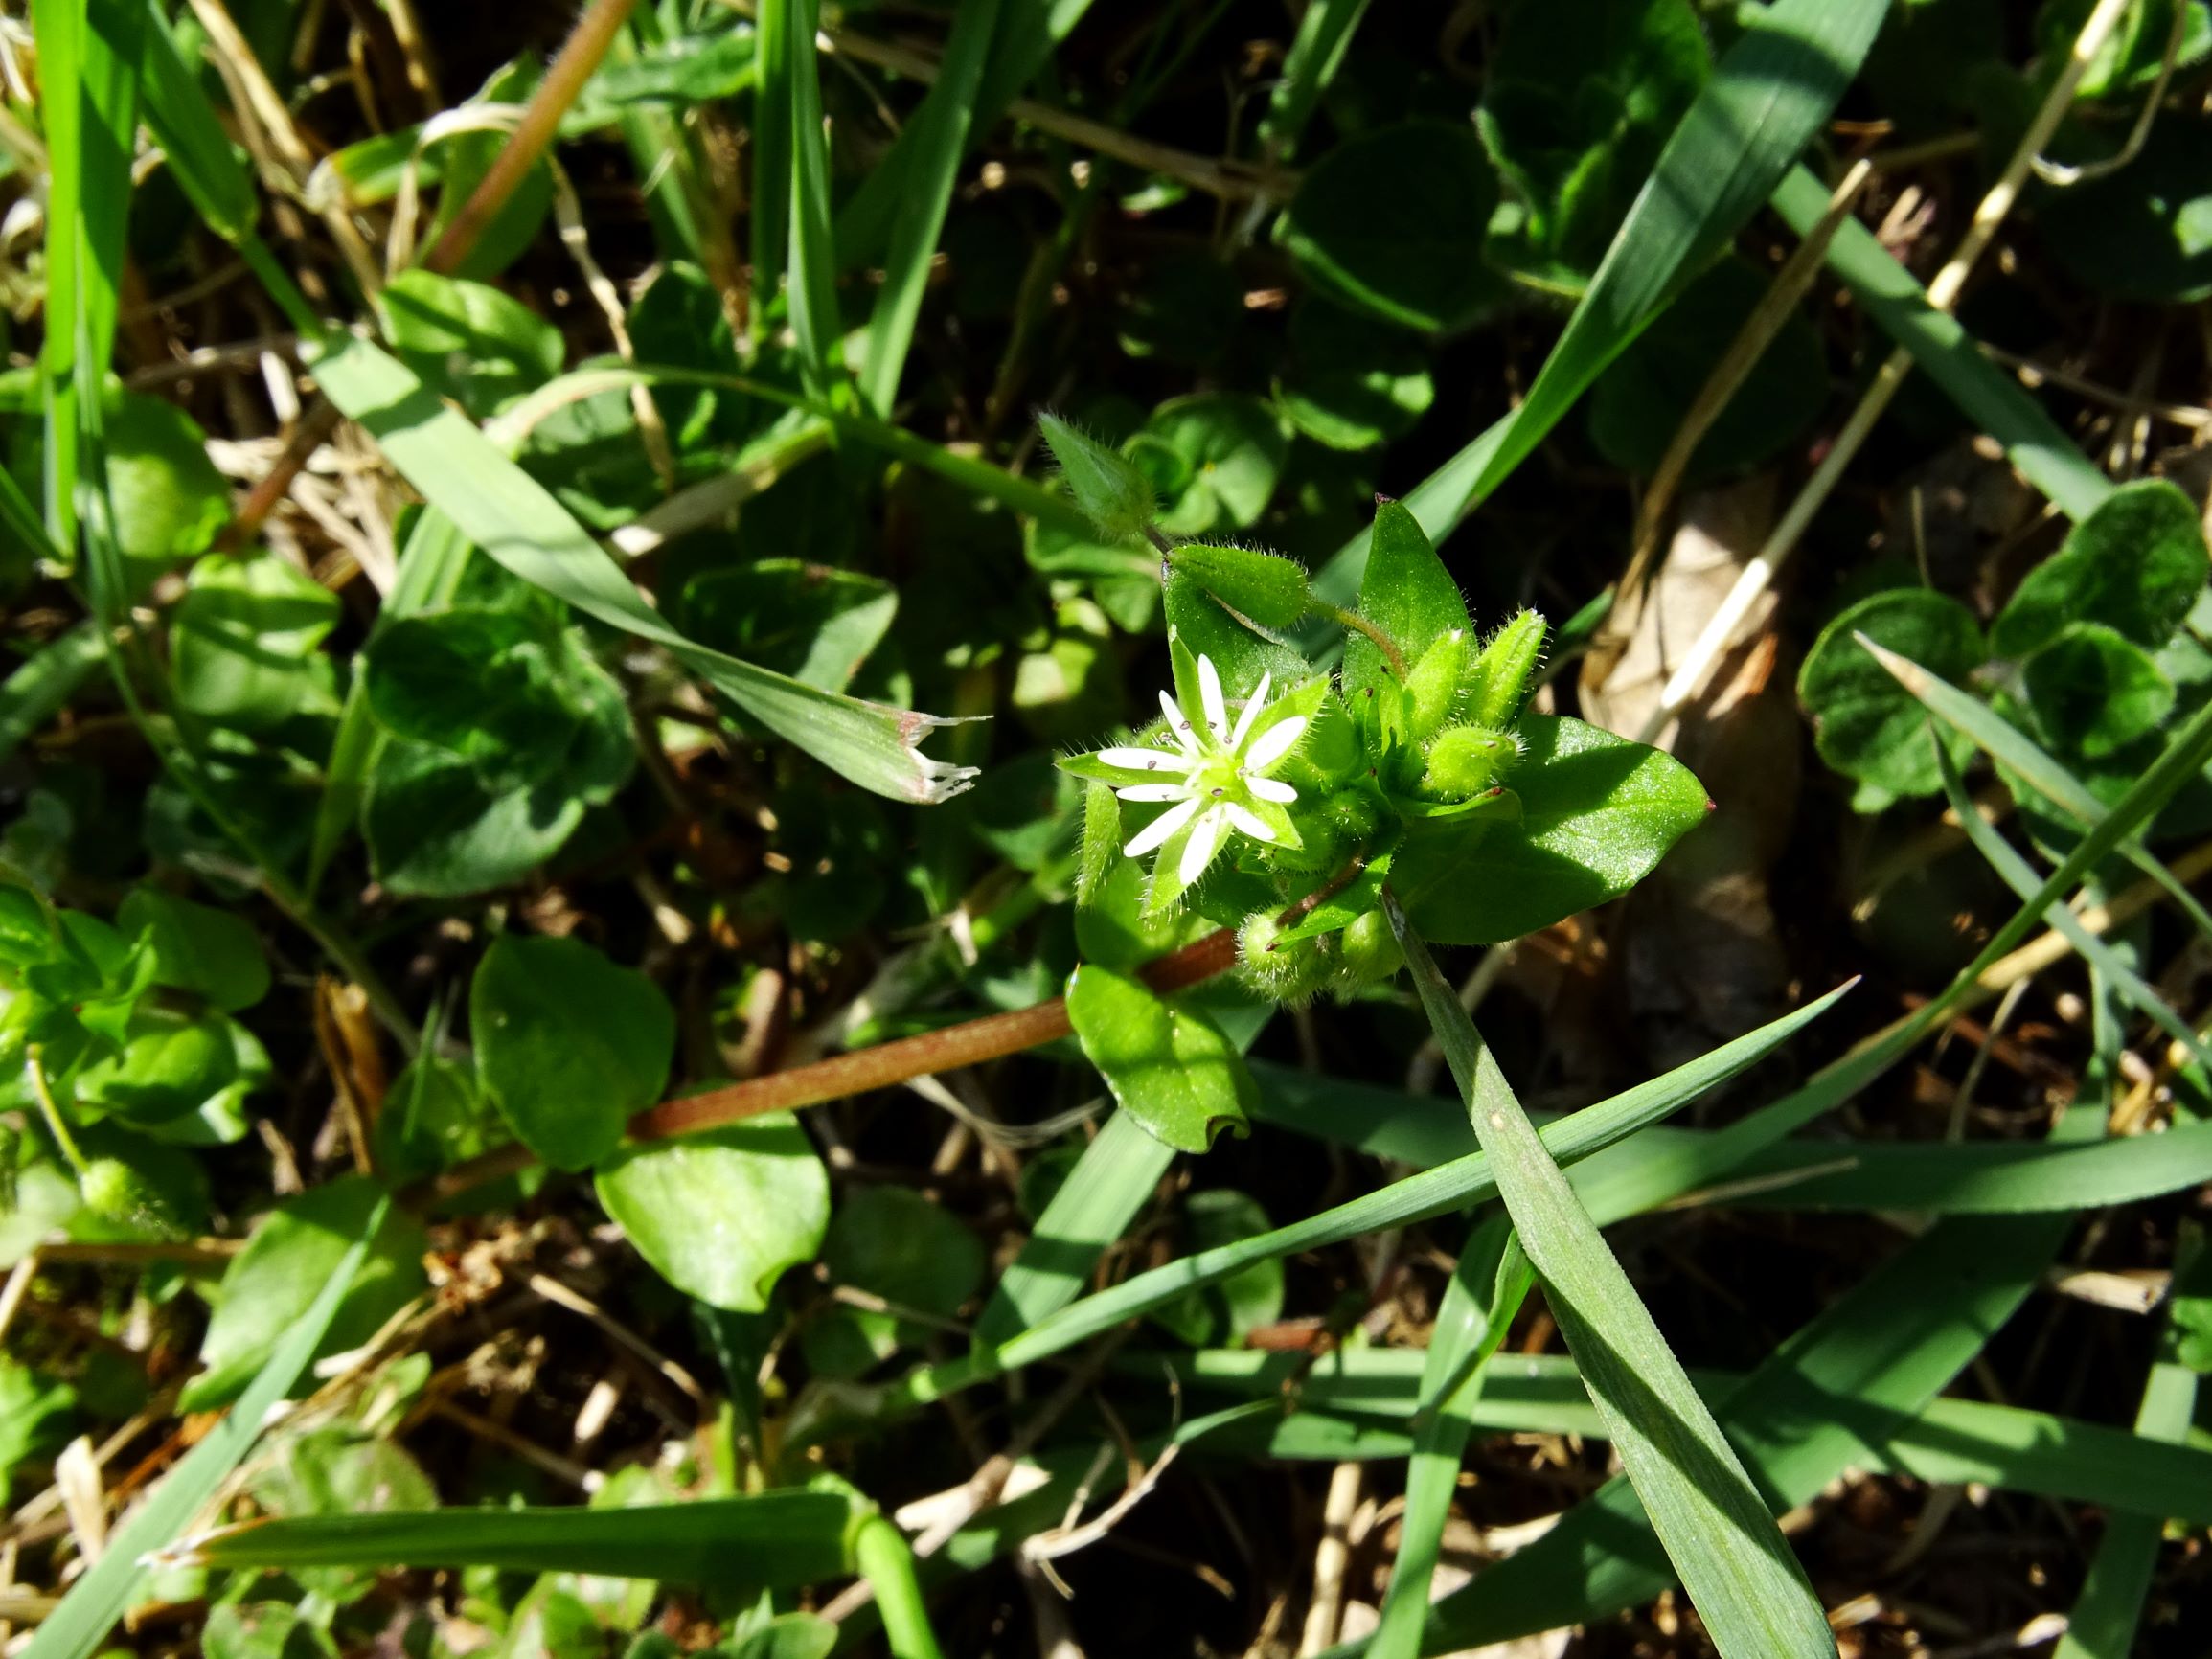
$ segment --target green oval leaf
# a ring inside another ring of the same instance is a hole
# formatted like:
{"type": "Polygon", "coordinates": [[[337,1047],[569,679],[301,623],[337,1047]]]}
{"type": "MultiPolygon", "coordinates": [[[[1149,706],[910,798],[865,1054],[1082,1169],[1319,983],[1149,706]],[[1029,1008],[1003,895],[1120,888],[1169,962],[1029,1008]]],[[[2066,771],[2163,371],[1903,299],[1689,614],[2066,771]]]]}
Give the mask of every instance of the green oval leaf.
{"type": "Polygon", "coordinates": [[[1526,750],[1509,779],[1521,806],[1517,820],[1447,819],[1417,828],[1395,856],[1391,885],[1424,936],[1441,943],[1488,943],[1515,939],[1619,896],[1643,878],[1683,835],[1703,821],[1712,805],[1701,783],[1674,757],[1571,718],[1529,716],[1518,724],[1526,750]]]}
{"type": "Polygon", "coordinates": [[[774,1114],[697,1135],[619,1148],[603,1162],[594,1180],[601,1202],[646,1260],[679,1290],[713,1307],[739,1313],[762,1312],[778,1278],[787,1268],[810,1260],[820,1246],[831,1210],[828,1174],[806,1133],[790,1114],[774,1114]]]}
{"type": "Polygon", "coordinates": [[[596,949],[577,940],[503,936],[488,950],[471,982],[470,1019],[480,1079],[518,1138],[549,1165],[572,1171],[586,1168],[614,1149],[630,1114],[660,1098],[673,1053],[674,1018],[666,997],[645,974],[615,965],[596,949]]]}
{"type": "Polygon", "coordinates": [[[1502,297],[1506,284],[1482,262],[1482,244],[1498,199],[1498,179],[1477,133],[1465,124],[1424,121],[1381,128],[1335,146],[1308,172],[1280,227],[1278,237],[1311,283],[1341,303],[1403,327],[1443,332],[1464,327],[1502,297]]]}
{"type": "MultiPolygon", "coordinates": [[[[1847,608],[1821,631],[1799,674],[1798,694],[1813,720],[1817,751],[1831,767],[1890,795],[1928,795],[1941,789],[1940,769],[1923,708],[1858,641],[1860,633],[1954,684],[1964,682],[1987,658],[1981,632],[1973,616],[1949,597],[1917,588],[1878,593],[1847,608]]],[[[1952,733],[1946,740],[1961,764],[1972,746],[1952,733]]]]}
{"type": "MultiPolygon", "coordinates": [[[[2099,623],[2139,646],[2155,650],[2167,643],[2205,586],[2208,564],[2205,535],[2195,506],[2176,486],[2163,480],[2141,480],[2116,489],[2093,512],[2074,526],[2059,551],[2029,573],[1991,627],[1991,648],[1997,656],[2021,658],[2050,643],[2071,623],[2099,623]]],[[[1903,645],[1893,645],[1902,654],[1936,668],[1903,645]]]]}
{"type": "Polygon", "coordinates": [[[1256,1088],[1238,1050],[1210,1019],[1194,1010],[1169,1005],[1135,978],[1088,963],[1070,975],[1066,995],[1069,1016],[1087,1057],[1099,1068],[1119,1104],[1158,1140],[1178,1150],[1203,1153],[1223,1127],[1244,1133],[1256,1088]]]}

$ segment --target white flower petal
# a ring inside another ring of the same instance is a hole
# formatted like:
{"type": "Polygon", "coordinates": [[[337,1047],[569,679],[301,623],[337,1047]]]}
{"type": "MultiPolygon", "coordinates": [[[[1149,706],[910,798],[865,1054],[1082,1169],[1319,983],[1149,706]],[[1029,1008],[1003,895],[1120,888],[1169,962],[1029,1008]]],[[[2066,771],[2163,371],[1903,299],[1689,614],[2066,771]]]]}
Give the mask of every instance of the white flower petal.
{"type": "Polygon", "coordinates": [[[1263,676],[1247,701],[1233,733],[1228,739],[1228,746],[1232,752],[1241,750],[1265,704],[1271,686],[1271,672],[1264,671],[1263,676]]]}
{"type": "Polygon", "coordinates": [[[1230,820],[1239,830],[1250,837],[1264,843],[1273,843],[1277,837],[1276,830],[1266,821],[1240,804],[1226,803],[1225,809],[1230,820]]]}
{"type": "Polygon", "coordinates": [[[1295,788],[1286,783],[1270,779],[1246,777],[1243,782],[1250,793],[1259,799],[1286,805],[1295,802],[1297,795],[1295,788]]]}
{"type": "Polygon", "coordinates": [[[1125,785],[1116,788],[1115,793],[1122,800],[1140,803],[1152,803],[1184,800],[1192,797],[1192,786],[1187,783],[1160,783],[1125,785]]]}
{"type": "Polygon", "coordinates": [[[1226,813],[1218,806],[1198,817],[1184,847],[1178,870],[1179,881],[1186,886],[1197,879],[1219,851],[1228,832],[1226,813]]]}
{"type": "Polygon", "coordinates": [[[1105,765],[1131,770],[1178,773],[1187,772],[1191,764],[1189,757],[1181,753],[1142,747],[1118,746],[1098,751],[1093,758],[1105,765]]]}
{"type": "Polygon", "coordinates": [[[1307,716],[1293,716],[1278,721],[1255,739],[1243,759],[1244,767],[1252,771],[1263,771],[1286,756],[1301,738],[1309,723],[1307,716]]]}
{"type": "Polygon", "coordinates": [[[1198,747],[1191,727],[1191,723],[1168,692],[1163,690],[1159,694],[1161,706],[1170,731],[1180,747],[1186,754],[1195,757],[1198,754],[1198,747]]]}
{"type": "Polygon", "coordinates": [[[1193,796],[1163,814],[1137,833],[1122,850],[1127,857],[1140,857],[1159,847],[1197,814],[1201,802],[1193,796]]]}
{"type": "Polygon", "coordinates": [[[1226,742],[1229,727],[1221,684],[1217,670],[1209,656],[1201,654],[1197,659],[1197,673],[1203,713],[1208,725],[1216,739],[1226,742]]]}

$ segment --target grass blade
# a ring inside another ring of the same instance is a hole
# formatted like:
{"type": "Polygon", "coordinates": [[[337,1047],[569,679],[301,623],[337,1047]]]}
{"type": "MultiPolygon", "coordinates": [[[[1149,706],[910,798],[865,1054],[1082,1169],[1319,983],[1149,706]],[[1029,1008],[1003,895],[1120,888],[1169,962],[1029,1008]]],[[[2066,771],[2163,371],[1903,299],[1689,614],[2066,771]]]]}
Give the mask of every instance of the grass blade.
{"type": "Polygon", "coordinates": [[[1505,1216],[1495,1216],[1479,1228],[1462,1252],[1437,1317],[1421,1379],[1420,1403],[1408,1469],[1401,1546],[1393,1567],[1372,1650],[1381,1659],[1416,1659],[1441,1542],[1487,1367],[1533,1283],[1533,1274],[1505,1216]]]}
{"type": "Polygon", "coordinates": [[[618,566],[544,488],[514,465],[467,420],[437,399],[399,362],[366,340],[346,336],[313,352],[316,376],[334,403],[372,433],[395,467],[470,541],[504,567],[607,625],[660,645],[773,730],[860,785],[898,800],[938,802],[967,787],[975,771],[924,759],[917,746],[942,719],[831,693],[694,644],[672,628],[639,595],[618,566]]]}
{"type": "MultiPolygon", "coordinates": [[[[2077,952],[2110,982],[2116,993],[2210,1069],[2212,1053],[2185,1020],[2109,945],[2088,931],[2064,903],[2047,906],[2043,919],[2071,943],[2077,952]]],[[[1946,795],[1969,840],[2017,897],[2024,900],[2034,898],[2038,885],[2034,869],[1976,809],[1946,747],[1937,739],[1934,750],[1946,795]]],[[[1933,718],[1927,721],[1933,738],[1933,718]]]]}
{"type": "Polygon", "coordinates": [[[0,686],[0,762],[4,762],[26,740],[61,711],[104,662],[105,650],[98,625],[88,619],[74,625],[18,667],[0,686]]]}
{"type": "MultiPolygon", "coordinates": [[[[2212,1450],[2097,1422],[2035,1410],[1938,1397],[1903,1420],[1855,1399],[1832,1396],[1819,1403],[1821,1418],[1848,1429],[1858,1440],[1849,1466],[1948,1484],[1980,1483],[2003,1489],[2201,1526],[2212,1524],[2212,1450]]],[[[1541,1433],[1602,1439],[1605,1431],[1573,1361],[1564,1355],[1511,1355],[1493,1360],[1470,1409],[1475,1425],[1493,1434],[1541,1433]]],[[[1420,1410],[1425,1354],[1419,1349],[1343,1349],[1326,1357],[1297,1383],[1298,1415],[1342,1414],[1351,1422],[1412,1420],[1420,1410]]],[[[1144,1382],[1157,1379],[1166,1369],[1193,1391],[1280,1401],[1289,1366],[1285,1356],[1237,1349],[1166,1352],[1124,1349],[1109,1363],[1109,1369],[1144,1382]]],[[[1726,1400],[1747,1386],[1745,1375],[1693,1370],[1690,1376],[1708,1398],[1726,1400]]]]}
{"type": "Polygon", "coordinates": [[[1109,1117],[1039,1216],[1030,1239],[1001,1276],[973,1329],[977,1345],[1002,1343],[1064,1307],[1078,1295],[1103,1251],[1125,1232],[1129,1222],[1156,1190],[1176,1153],[1123,1111],[1109,1117]]]}
{"type": "MultiPolygon", "coordinates": [[[[2123,1659],[2136,1649],[2136,1632],[2168,1518],[2183,1519],[2178,1511],[2138,1510],[2110,1518],[2101,1538],[2054,1659],[2123,1659]]],[[[2201,1239],[2185,1231],[2170,1315],[2138,1408],[2132,1441],[2156,1446],[2167,1473],[2192,1428],[2200,1386],[2198,1372],[2181,1360],[2179,1303],[2202,1301],[2205,1257],[2201,1239]]],[[[2212,1487],[2212,1471],[2206,1472],[2189,1496],[2212,1487]]]]}
{"type": "MultiPolygon", "coordinates": [[[[1406,504],[1432,538],[1440,540],[1527,457],[1604,369],[1663,310],[1682,282],[1737,233],[1821,128],[1871,46],[1888,0],[1779,0],[1746,14],[1745,33],[1722,57],[1663,149],[1659,161],[1519,408],[1469,443],[1406,497],[1406,504]]],[[[1315,577],[1315,591],[1333,603],[1352,602],[1366,560],[1367,533],[1361,532],[1315,577]]]]}
{"type": "MultiPolygon", "coordinates": [[[[1737,1164],[1728,1185],[1703,1201],[1751,1209],[1917,1212],[1939,1215],[2005,1215],[2094,1208],[2139,1201],[2212,1181],[2212,1124],[2188,1124],[2160,1134],[2073,1142],[1875,1142],[1785,1139],[1737,1164]]],[[[1424,1168],[1464,1157],[1474,1146],[1471,1128],[1460,1118],[1442,1122],[1435,1099],[1324,1078],[1260,1060],[1251,1066],[1259,1086],[1258,1120],[1424,1168]]],[[[1700,1167],[1713,1132],[1654,1124],[1575,1163],[1566,1174],[1594,1215],[1624,1219],[1649,1204],[1642,1169],[1650,1161],[1700,1167]]],[[[1692,1200],[1672,1193],[1661,1202],[1692,1200]]]]}
{"type": "MultiPolygon", "coordinates": [[[[350,684],[327,766],[310,844],[307,892],[317,892],[331,860],[357,820],[371,767],[380,745],[380,734],[368,707],[365,677],[356,674],[350,684]]],[[[443,608],[451,601],[470,550],[468,542],[445,513],[434,506],[425,508],[415,520],[399,557],[394,586],[379,605],[376,627],[394,618],[443,608]]]]}
{"type": "MultiPolygon", "coordinates": [[[[995,123],[1088,11],[1093,0],[1046,0],[1045,4],[1021,4],[1005,11],[993,37],[968,130],[969,143],[995,123]]],[[[851,269],[877,261],[889,243],[919,151],[927,138],[931,91],[891,147],[863,178],[835,219],[835,250],[840,269],[851,269]]]]}
{"type": "Polygon", "coordinates": [[[1641,1503],[1722,1654],[1814,1654],[1834,1651],[1834,1640],[1817,1598],[1747,1473],[1511,1089],[1454,992],[1387,891],[1383,907],[1413,981],[1496,1175],[1500,1195],[1641,1503]]]}
{"type": "Polygon", "coordinates": [[[1314,0],[1304,12],[1257,130],[1265,154],[1275,159],[1291,154],[1323,92],[1334,79],[1355,30],[1367,10],[1369,0],[1314,0]]]}
{"type": "MultiPolygon", "coordinates": [[[[1845,1468],[1871,1462],[1870,1446],[1919,1413],[1963,1369],[2031,1289],[2071,1225],[2070,1216],[1942,1221],[1834,1305],[1719,1402],[1730,1437],[1776,1511],[1807,1501],[1845,1468]]],[[[1668,1587],[1672,1578],[1629,1482],[1617,1477],[1572,1511],[1547,1536],[1490,1569],[1433,1608],[1424,1650],[1439,1652],[1589,1621],[1651,1599],[1668,1587]]]]}
{"type": "Polygon", "coordinates": [[[834,253],[829,213],[829,160],[823,120],[817,48],[818,0],[764,0],[759,12],[763,36],[762,76],[783,80],[781,102],[788,120],[788,225],[786,242],[786,307],[798,342],[802,375],[810,393],[825,397],[839,368],[840,330],[834,287],[834,253]]]}
{"type": "Polygon", "coordinates": [[[957,11],[939,79],[907,126],[916,147],[905,167],[905,189],[892,230],[884,276],[867,330],[865,359],[859,379],[863,402],[880,417],[891,413],[934,256],[966,148],[989,53],[996,32],[1001,0],[963,0],[957,11]]]}
{"type": "Polygon", "coordinates": [[[269,1519],[226,1527],[189,1540],[174,1553],[182,1561],[217,1567],[288,1570],[306,1567],[439,1568],[480,1566],[522,1572],[564,1571],[690,1584],[718,1584],[733,1577],[760,1588],[789,1588],[841,1576],[854,1570],[848,1538],[855,1522],[853,1500],[838,1492],[789,1489],[739,1497],[617,1509],[554,1508],[396,1511],[269,1519]]]}
{"type": "MultiPolygon", "coordinates": [[[[914,1406],[1050,1356],[1201,1286],[1217,1282],[1261,1261],[1469,1208],[1496,1195],[1497,1184],[1487,1156],[1477,1152],[1290,1225],[1170,1262],[1070,1305],[1019,1335],[954,1360],[920,1368],[886,1390],[881,1404],[887,1412],[914,1406]]],[[[1561,1120],[1544,1132],[1545,1145],[1562,1163],[1582,1157],[1659,1120],[1773,1052],[1836,1003],[1847,986],[1659,1078],[1561,1120]]]]}
{"type": "MultiPolygon", "coordinates": [[[[1965,415],[2003,445],[2013,466],[2071,519],[2085,518],[2112,491],[2114,486],[2016,380],[1983,355],[1958,320],[1929,304],[1925,288],[1883,248],[1873,233],[1855,219],[1845,219],[1827,247],[1826,261],[1884,332],[1913,354],[1916,365],[1950,396],[1965,415]]],[[[1801,166],[1790,171],[1770,199],[1777,214],[1802,235],[1823,216],[1830,193],[1801,166]]]]}
{"type": "Polygon", "coordinates": [[[103,1557],[75,1584],[57,1611],[40,1625],[23,1659],[91,1659],[124,1613],[147,1573],[144,1557],[171,1542],[207,1503],[259,1438],[271,1409],[287,1397],[308,1365],[390,1208],[388,1200],[376,1204],[365,1226],[308,1311],[228,1412],[111,1537],[103,1557]]]}
{"type": "Polygon", "coordinates": [[[1070,497],[975,457],[961,454],[886,420],[752,378],[671,365],[650,363],[582,369],[561,375],[515,404],[492,423],[491,432],[502,443],[513,443],[557,407],[602,391],[639,385],[703,386],[729,390],[805,412],[829,424],[838,435],[937,476],[973,494],[1071,533],[1093,534],[1090,526],[1070,497]]]}
{"type": "MultiPolygon", "coordinates": [[[[2106,806],[2053,757],[1988,705],[1929,671],[1861,635],[1858,640],[1931,715],[1962,733],[1999,764],[2083,825],[2093,827],[2109,813],[2106,806]]],[[[2142,847],[2138,834],[2131,834],[2119,844],[2121,855],[2160,884],[2202,933],[2212,938],[2212,917],[2163,863],[2142,847]]]]}
{"type": "Polygon", "coordinates": [[[791,60],[797,49],[791,33],[796,23],[789,0],[758,7],[756,14],[758,66],[750,137],[753,150],[750,251],[754,289],[751,319],[756,339],[766,337],[773,307],[787,267],[792,189],[791,60]]]}

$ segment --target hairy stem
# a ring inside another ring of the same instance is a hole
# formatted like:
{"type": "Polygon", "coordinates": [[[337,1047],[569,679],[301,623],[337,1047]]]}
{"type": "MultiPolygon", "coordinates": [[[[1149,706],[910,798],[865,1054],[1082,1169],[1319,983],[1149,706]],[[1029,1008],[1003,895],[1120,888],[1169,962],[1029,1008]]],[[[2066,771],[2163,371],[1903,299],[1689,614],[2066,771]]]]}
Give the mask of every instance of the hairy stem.
{"type": "Polygon", "coordinates": [[[1372,642],[1382,654],[1396,676],[1402,681],[1407,677],[1408,668],[1402,653],[1395,642],[1373,622],[1355,611],[1316,599],[1311,602],[1311,610],[1346,628],[1359,632],[1372,642]]]}

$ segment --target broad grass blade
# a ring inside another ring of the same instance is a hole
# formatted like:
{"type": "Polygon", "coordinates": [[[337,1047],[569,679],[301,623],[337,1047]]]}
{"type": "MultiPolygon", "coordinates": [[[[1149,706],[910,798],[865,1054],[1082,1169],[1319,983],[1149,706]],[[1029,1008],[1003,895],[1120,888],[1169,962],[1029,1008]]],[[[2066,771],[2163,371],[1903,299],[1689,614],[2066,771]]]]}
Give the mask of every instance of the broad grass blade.
{"type": "MultiPolygon", "coordinates": [[[[1023,3],[1005,10],[992,40],[969,127],[969,143],[994,124],[1089,10],[1093,0],[1047,0],[1041,4],[1023,3]]],[[[919,154],[927,142],[930,100],[938,95],[933,87],[885,155],[870,170],[837,216],[834,229],[838,268],[851,269],[878,261],[887,247],[919,154]]]]}
{"type": "Polygon", "coordinates": [[[1448,981],[1387,891],[1383,906],[1418,993],[1496,1174],[1499,1193],[1640,1501],[1720,1652],[1729,1656],[1828,1653],[1836,1647],[1819,1602],[1758,1490],[1510,1087],[1448,981]]]}
{"type": "Polygon", "coordinates": [[[938,80],[906,128],[916,148],[905,164],[905,188],[892,230],[884,275],[867,330],[865,360],[858,379],[864,404],[880,417],[889,417],[911,342],[928,274],[969,140],[989,53],[996,33],[1001,0],[961,0],[938,80]]]}
{"type": "Polygon", "coordinates": [[[838,1492],[791,1489],[739,1497],[628,1508],[457,1509],[270,1519],[223,1528],[189,1541],[175,1553],[183,1560],[219,1567],[283,1570],[333,1565],[381,1569],[481,1566],[522,1572],[572,1572],[698,1585],[739,1581],[755,1588],[788,1589],[852,1572],[848,1536],[855,1519],[852,1499],[838,1492]]]}
{"type": "Polygon", "coordinates": [[[894,798],[925,803],[944,800],[969,786],[975,771],[925,759],[917,746],[942,719],[832,693],[698,646],[676,632],[643,600],[616,564],[547,490],[502,454],[471,422],[432,396],[409,371],[371,342],[347,336],[313,353],[316,375],[332,401],[374,435],[393,465],[474,544],[506,568],[609,625],[660,645],[777,733],[862,786],[894,798]]]}
{"type": "Polygon", "coordinates": [[[1323,92],[1334,79],[1356,28],[1368,8],[1369,0],[1314,0],[1304,12],[1257,130],[1265,152],[1274,158],[1291,154],[1323,92]]]}
{"type": "MultiPolygon", "coordinates": [[[[1823,125],[1865,57],[1887,9],[1887,0],[1781,0],[1743,15],[1747,26],[1685,113],[1521,406],[1471,443],[1406,496],[1406,504],[1433,539],[1441,540],[1534,449],[1605,368],[1661,312],[1685,282],[1744,225],[1823,125]]],[[[1368,534],[1361,532],[1315,578],[1315,590],[1332,602],[1352,602],[1364,566],[1368,534]]]]}
{"type": "Polygon", "coordinates": [[[379,1203],[306,1314],[228,1412],[111,1537],[101,1558],[72,1588],[57,1610],[41,1625],[23,1659],[91,1659],[126,1610],[147,1573],[144,1557],[169,1544],[208,1502],[259,1438],[269,1411],[286,1397],[306,1370],[383,1221],[390,1200],[379,1203]]]}
{"type": "MultiPolygon", "coordinates": [[[[2015,467],[2071,519],[2085,518],[2112,491],[2113,484],[2076,445],[2022,387],[1985,356],[1957,319],[1931,307],[1923,286],[1882,247],[1874,234],[1855,219],[1845,219],[1827,247],[1826,262],[1893,342],[1911,352],[1917,366],[1943,389],[1965,415],[2002,445],[2015,467]]],[[[1795,230],[1804,233],[1824,215],[1830,193],[1807,169],[1794,168],[1772,193],[1771,206],[1795,230]]]]}
{"type": "Polygon", "coordinates": [[[1152,1195],[1176,1154],[1124,1111],[1110,1115],[1040,1216],[1030,1239],[1003,1274],[974,1326],[974,1342],[984,1346],[1004,1342],[1066,1306],[1079,1294],[1104,1250],[1126,1231],[1131,1219],[1152,1195]]]}
{"type": "MultiPolygon", "coordinates": [[[[2212,1068],[2212,1054],[2191,1025],[2109,944],[2088,931],[2066,905],[2058,902],[2046,908],[2043,919],[2071,943],[2076,951],[2109,982],[2117,995],[2158,1027],[2206,1067],[2212,1068]]],[[[1934,747],[1945,793],[1970,842],[2012,891],[2023,900],[2034,898],[2038,884],[2034,869],[1976,809],[1946,747],[1938,740],[1934,747]]]]}
{"type": "Polygon", "coordinates": [[[1379,1659],[1416,1659],[1435,1568],[1488,1361],[1501,1343],[1534,1279],[1506,1216],[1496,1216],[1477,1229],[1462,1252],[1432,1329],[1424,1371],[1397,1555],[1372,1649],[1379,1659]]]}
{"type": "MultiPolygon", "coordinates": [[[[1334,1244],[1360,1235],[1464,1210],[1496,1195],[1497,1184],[1487,1155],[1476,1152],[1296,1223],[1168,1263],[1070,1305],[1019,1335],[953,1361],[921,1368],[885,1392],[885,1411],[916,1405],[1050,1356],[1201,1286],[1218,1282],[1259,1261],[1334,1244]]],[[[1842,988],[1682,1067],[1562,1120],[1543,1132],[1553,1157],[1566,1163],[1626,1138],[1751,1066],[1828,1011],[1848,988],[1842,988]]]]}
{"type": "Polygon", "coordinates": [[[4,762],[20,745],[59,713],[103,665],[106,653],[98,624],[89,620],[80,622],[52,641],[15,670],[0,687],[0,762],[4,762]]]}
{"type": "MultiPolygon", "coordinates": [[[[1993,760],[2084,826],[2094,826],[2109,814],[2106,806],[2064,765],[1986,703],[1861,635],[1858,640],[1930,714],[1963,734],[1993,760]]],[[[2138,834],[2131,834],[2119,844],[2120,854],[2161,885],[2201,932],[2212,938],[2212,917],[2163,863],[2143,847],[2138,834]]]]}

